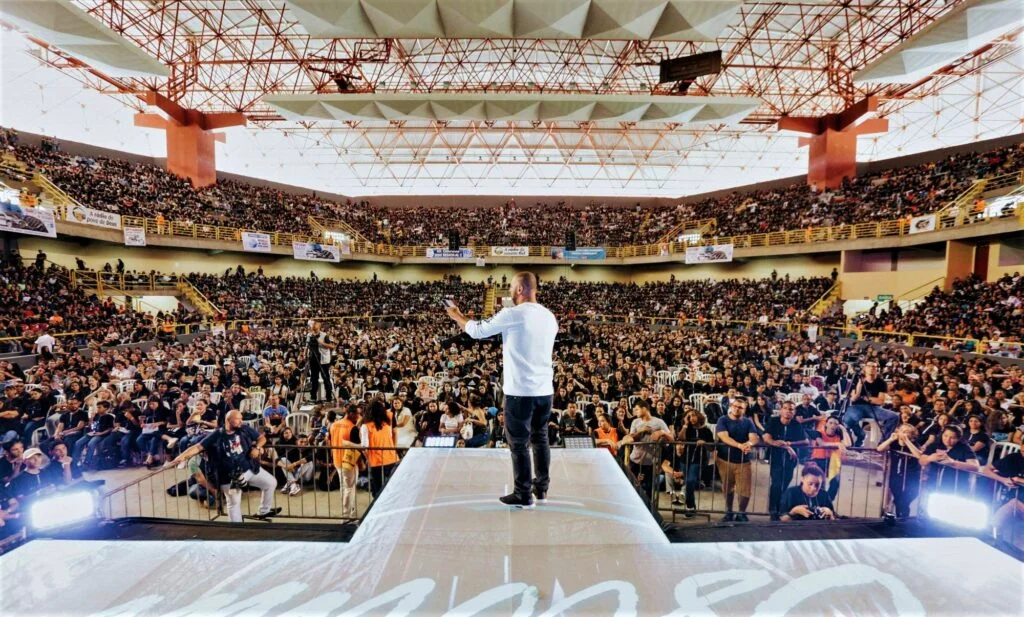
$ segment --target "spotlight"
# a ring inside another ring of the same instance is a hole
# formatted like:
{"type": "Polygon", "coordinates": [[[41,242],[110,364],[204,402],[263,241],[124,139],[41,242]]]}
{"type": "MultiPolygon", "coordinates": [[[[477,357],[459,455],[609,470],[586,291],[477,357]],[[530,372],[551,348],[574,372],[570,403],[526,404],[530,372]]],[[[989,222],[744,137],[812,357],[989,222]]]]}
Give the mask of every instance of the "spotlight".
{"type": "Polygon", "coordinates": [[[96,507],[93,491],[78,491],[59,493],[53,496],[36,500],[30,507],[29,514],[30,524],[35,531],[48,531],[95,519],[96,507]]]}
{"type": "Polygon", "coordinates": [[[929,497],[927,503],[927,510],[929,518],[934,521],[956,527],[977,531],[982,531],[987,528],[989,520],[989,509],[987,505],[980,502],[955,495],[942,493],[932,493],[929,497]]]}
{"type": "Polygon", "coordinates": [[[455,447],[456,439],[454,435],[440,435],[436,436],[430,436],[425,439],[424,443],[424,447],[431,448],[451,448],[455,447]]]}

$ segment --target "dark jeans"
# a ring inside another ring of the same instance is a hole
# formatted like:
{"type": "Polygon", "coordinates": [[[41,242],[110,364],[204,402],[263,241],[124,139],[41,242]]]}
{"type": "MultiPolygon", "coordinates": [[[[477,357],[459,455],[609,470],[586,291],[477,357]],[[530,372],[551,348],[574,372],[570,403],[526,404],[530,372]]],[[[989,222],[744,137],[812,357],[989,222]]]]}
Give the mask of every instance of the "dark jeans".
{"type": "Polygon", "coordinates": [[[324,383],[325,397],[327,401],[332,401],[334,397],[333,388],[330,378],[330,374],[329,365],[324,365],[317,362],[310,362],[309,367],[309,375],[311,388],[310,393],[311,400],[320,400],[319,387],[322,378],[324,383]]]}
{"type": "Polygon", "coordinates": [[[913,502],[918,496],[920,489],[920,473],[914,475],[891,473],[889,479],[889,487],[893,497],[894,507],[897,518],[904,519],[910,516],[910,507],[913,502]]]}
{"type": "Polygon", "coordinates": [[[547,492],[549,485],[550,447],[548,437],[548,423],[552,405],[552,396],[510,396],[506,395],[504,401],[506,439],[509,445],[513,464],[514,480],[514,492],[522,497],[529,497],[532,488],[536,487],[539,492],[547,492]],[[532,463],[530,449],[532,445],[533,458],[532,463]]]}
{"type": "Polygon", "coordinates": [[[876,421],[882,433],[881,440],[887,439],[899,424],[900,416],[892,411],[878,406],[861,404],[849,405],[844,414],[843,422],[853,435],[853,444],[856,448],[862,445],[866,434],[861,426],[861,421],[868,419],[876,421]]]}
{"type": "Polygon", "coordinates": [[[390,478],[398,464],[391,464],[374,467],[369,467],[368,474],[371,495],[375,498],[379,495],[390,478]]]}
{"type": "Polygon", "coordinates": [[[784,451],[780,456],[776,453],[772,451],[773,456],[770,467],[769,513],[773,514],[781,514],[779,510],[782,495],[789,486],[792,481],[797,464],[797,460],[790,457],[784,451]]]}

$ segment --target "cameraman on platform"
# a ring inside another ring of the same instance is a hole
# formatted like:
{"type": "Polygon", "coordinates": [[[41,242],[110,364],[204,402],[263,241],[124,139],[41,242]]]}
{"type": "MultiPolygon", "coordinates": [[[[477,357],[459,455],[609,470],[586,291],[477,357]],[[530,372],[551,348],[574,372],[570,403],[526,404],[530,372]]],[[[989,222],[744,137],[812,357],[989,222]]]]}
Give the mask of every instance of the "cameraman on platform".
{"type": "Polygon", "coordinates": [[[280,513],[281,508],[274,508],[274,490],[277,485],[276,477],[260,467],[259,461],[267,438],[251,427],[243,425],[241,412],[234,410],[227,413],[224,426],[206,435],[201,442],[190,447],[168,463],[168,467],[175,466],[203,452],[207,452],[217,483],[226,497],[229,522],[242,522],[241,505],[242,490],[249,485],[261,490],[261,501],[258,518],[266,518],[280,513]]]}
{"type": "Polygon", "coordinates": [[[311,319],[309,332],[307,336],[307,365],[310,388],[310,399],[315,402],[319,402],[319,391],[321,377],[323,380],[326,402],[331,403],[334,399],[334,390],[330,375],[331,355],[333,350],[337,349],[337,344],[330,338],[328,334],[322,331],[320,322],[311,319]]]}
{"type": "Polygon", "coordinates": [[[876,361],[870,360],[864,364],[862,377],[856,381],[851,394],[851,402],[844,414],[843,419],[844,424],[854,437],[854,447],[859,447],[863,444],[865,433],[860,423],[866,419],[874,420],[878,425],[882,433],[881,440],[888,439],[900,422],[899,414],[883,407],[888,389],[887,383],[878,373],[879,366],[876,361]]]}

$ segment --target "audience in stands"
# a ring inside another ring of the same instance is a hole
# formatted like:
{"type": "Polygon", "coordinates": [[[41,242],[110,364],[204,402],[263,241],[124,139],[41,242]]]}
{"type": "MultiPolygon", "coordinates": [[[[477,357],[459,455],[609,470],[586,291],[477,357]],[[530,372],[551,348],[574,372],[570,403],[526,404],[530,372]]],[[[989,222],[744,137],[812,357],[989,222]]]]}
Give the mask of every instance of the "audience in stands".
{"type": "MultiPolygon", "coordinates": [[[[952,288],[948,293],[936,287],[917,305],[905,312],[896,304],[886,310],[870,311],[854,320],[857,326],[871,330],[976,339],[987,343],[987,353],[1009,357],[1020,357],[1024,332],[1024,277],[1019,272],[1005,275],[993,282],[987,283],[973,274],[953,282],[952,288]]],[[[919,345],[949,347],[951,343],[942,339],[923,336],[918,341],[919,345]]],[[[961,343],[956,343],[956,349],[979,351],[973,348],[968,349],[961,343]]]]}
{"type": "Polygon", "coordinates": [[[851,179],[838,189],[816,192],[802,182],[785,188],[741,193],[672,205],[622,207],[593,202],[582,205],[559,203],[516,204],[514,200],[500,207],[380,207],[364,201],[331,201],[310,193],[289,192],[227,179],[198,190],[187,181],[153,165],[116,159],[70,155],[52,141],[39,148],[18,143],[16,132],[5,129],[2,144],[30,167],[47,175],[56,185],[87,206],[131,216],[159,217],[163,220],[201,228],[218,226],[312,235],[308,217],[342,220],[374,243],[446,246],[449,230],[458,231],[464,245],[516,246],[521,245],[562,246],[567,231],[575,231],[578,246],[606,246],[655,243],[684,222],[715,218],[718,224],[712,234],[718,237],[906,218],[937,211],[980,178],[1024,170],[1024,151],[1018,144],[980,153],[953,154],[936,162],[884,171],[851,179]]]}

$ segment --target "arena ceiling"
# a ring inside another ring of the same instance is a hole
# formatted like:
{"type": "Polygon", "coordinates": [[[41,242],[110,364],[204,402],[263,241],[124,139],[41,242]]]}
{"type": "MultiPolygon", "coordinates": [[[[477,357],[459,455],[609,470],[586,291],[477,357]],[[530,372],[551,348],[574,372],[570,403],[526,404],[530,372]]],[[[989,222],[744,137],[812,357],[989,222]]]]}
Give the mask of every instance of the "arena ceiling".
{"type": "Polygon", "coordinates": [[[161,139],[128,134],[132,111],[148,110],[139,95],[155,90],[188,109],[245,114],[249,128],[228,130],[228,143],[220,149],[218,168],[352,195],[465,193],[614,194],[675,196],[804,173],[807,160],[794,135],[777,131],[779,117],[833,114],[869,95],[877,95],[892,129],[887,134],[862,138],[861,159],[875,159],[1020,132],[1024,129],[1020,3],[1008,0],[875,0],[764,2],[717,0],[0,0],[0,21],[32,36],[26,40],[4,31],[4,83],[24,92],[39,88],[40,105],[15,105],[5,93],[0,122],[70,138],[159,156],[161,139]],[[705,112],[593,114],[602,101],[679,98],[679,107],[695,99],[753,101],[745,114],[705,112]],[[716,49],[723,51],[723,72],[695,80],[684,97],[658,82],[658,61],[716,49]],[[526,113],[532,100],[585,98],[586,113],[526,113]],[[460,98],[484,101],[468,114],[438,113],[444,102],[460,98]],[[53,113],[72,96],[81,104],[88,130],[73,115],[53,113]],[[104,32],[68,22],[82,8],[104,32]],[[372,110],[352,114],[357,96],[371,99],[372,110]],[[105,118],[124,129],[103,130],[105,118]],[[68,77],[89,89],[76,92],[68,77]],[[51,68],[32,70],[39,61],[51,68]]]}

